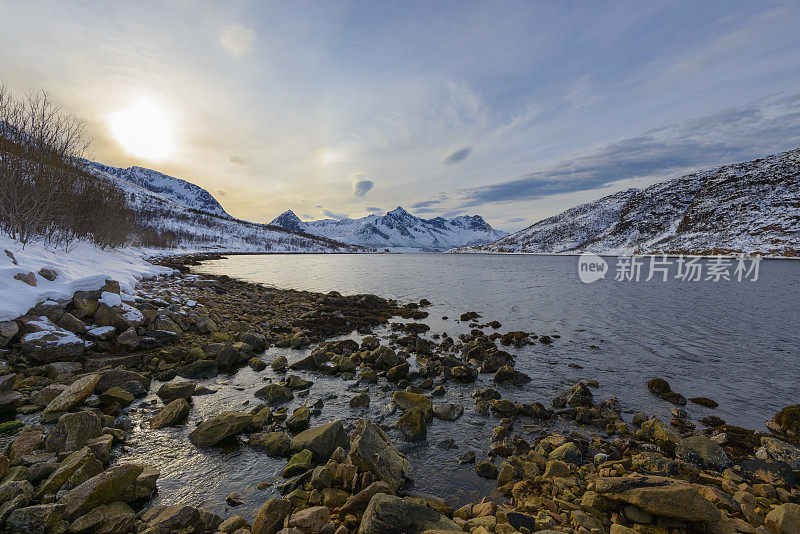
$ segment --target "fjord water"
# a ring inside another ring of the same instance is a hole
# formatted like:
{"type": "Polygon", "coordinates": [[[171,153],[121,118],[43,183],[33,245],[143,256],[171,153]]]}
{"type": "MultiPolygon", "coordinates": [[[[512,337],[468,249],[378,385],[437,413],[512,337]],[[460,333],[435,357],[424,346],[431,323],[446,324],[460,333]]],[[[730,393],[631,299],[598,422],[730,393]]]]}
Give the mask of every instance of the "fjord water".
{"type": "MultiPolygon", "coordinates": [[[[651,397],[645,385],[650,377],[665,377],[676,391],[688,397],[708,396],[721,404],[715,411],[689,403],[685,408],[694,422],[712,413],[735,425],[757,429],[781,407],[798,402],[798,342],[800,338],[800,261],[763,261],[757,282],[616,282],[605,279],[586,286],[578,280],[576,257],[418,254],[386,255],[270,255],[234,256],[204,263],[193,272],[220,274],[281,288],[348,294],[373,293],[404,302],[430,299],[429,334],[446,332],[453,337],[470,328],[457,320],[461,313],[474,310],[483,315],[479,322],[500,321],[500,332],[519,330],[562,336],[549,346],[537,344],[519,349],[503,347],[517,356],[517,368],[529,374],[533,381],[520,388],[499,388],[504,397],[523,402],[540,401],[546,404],[558,392],[580,380],[596,379],[601,386],[594,391],[596,401],[617,396],[630,422],[631,413],[641,410],[668,420],[671,404],[651,397]]],[[[194,398],[190,422],[183,427],[148,430],[145,423],[158,408],[153,392],[145,400],[155,403],[133,413],[134,433],[125,456],[126,461],[145,461],[161,468],[160,495],[153,504],[191,503],[221,513],[250,516],[267,498],[278,495],[274,487],[256,490],[257,483],[277,481],[286,460],[273,459],[242,444],[198,450],[186,438],[197,421],[225,410],[248,410],[260,402],[252,395],[262,384],[283,379],[268,368],[258,373],[246,367],[231,375],[198,381],[217,393],[194,398]],[[225,496],[238,491],[245,504],[234,512],[226,506],[225,496]]],[[[476,476],[471,465],[460,465],[455,457],[471,449],[483,460],[497,419],[477,414],[470,393],[474,388],[492,386],[491,375],[482,375],[475,385],[446,384],[447,394],[435,402],[457,402],[465,407],[464,416],[455,423],[433,421],[425,444],[405,444],[395,430],[387,431],[395,444],[409,457],[414,491],[438,495],[455,507],[488,494],[496,485],[476,476]],[[438,444],[452,438],[458,449],[443,449],[438,444]]],[[[365,386],[302,370],[298,374],[315,382],[306,397],[297,396],[288,406],[289,411],[322,398],[324,407],[312,426],[343,417],[348,424],[363,416],[388,425],[398,418],[387,409],[391,389],[382,392],[380,385],[365,386]],[[351,410],[346,404],[356,391],[367,391],[373,400],[368,410],[351,410]]],[[[268,362],[281,353],[293,362],[311,351],[271,348],[261,357],[268,362]]],[[[531,437],[560,423],[548,423],[538,428],[514,427],[518,435],[531,437]]]]}
{"type": "Polygon", "coordinates": [[[709,396],[721,404],[713,413],[734,424],[762,430],[764,421],[782,407],[797,402],[800,376],[800,261],[762,260],[758,281],[660,281],[659,277],[649,282],[614,282],[612,273],[604,280],[585,285],[578,280],[576,256],[511,255],[385,254],[381,255],[278,255],[234,256],[204,263],[196,272],[221,274],[274,287],[323,292],[337,291],[343,294],[371,293],[405,302],[427,298],[432,304],[426,321],[432,332],[446,332],[452,336],[468,330],[467,325],[453,322],[463,312],[476,311],[482,315],[481,322],[501,321],[501,332],[520,330],[562,335],[551,347],[537,345],[518,351],[517,368],[534,377],[527,390],[540,392],[540,401],[548,401],[551,392],[582,379],[597,379],[601,385],[595,396],[617,395],[625,408],[658,410],[644,385],[650,377],[666,377],[674,390],[688,397],[709,396]]]}

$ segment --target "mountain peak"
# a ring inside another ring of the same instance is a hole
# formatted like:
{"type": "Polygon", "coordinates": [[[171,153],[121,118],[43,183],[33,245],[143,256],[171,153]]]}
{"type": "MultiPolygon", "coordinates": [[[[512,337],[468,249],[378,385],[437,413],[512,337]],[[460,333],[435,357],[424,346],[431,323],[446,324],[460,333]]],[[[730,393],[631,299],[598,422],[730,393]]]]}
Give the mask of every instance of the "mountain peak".
{"type": "Polygon", "coordinates": [[[398,205],[395,209],[387,213],[387,215],[392,215],[396,217],[406,217],[411,216],[411,214],[405,210],[405,209],[398,205]]]}
{"type": "Polygon", "coordinates": [[[275,226],[279,226],[295,232],[302,231],[302,222],[292,210],[287,210],[271,221],[269,225],[275,226]]]}

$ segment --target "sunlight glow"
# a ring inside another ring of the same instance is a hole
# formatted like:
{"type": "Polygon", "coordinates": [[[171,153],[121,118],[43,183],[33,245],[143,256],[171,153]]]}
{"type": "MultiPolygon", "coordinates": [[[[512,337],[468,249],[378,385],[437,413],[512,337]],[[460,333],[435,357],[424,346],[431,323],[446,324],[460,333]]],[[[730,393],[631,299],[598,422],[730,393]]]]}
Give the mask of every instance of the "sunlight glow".
{"type": "Polygon", "coordinates": [[[120,144],[131,154],[150,160],[161,160],[172,154],[175,148],[174,143],[173,129],[162,107],[151,101],[141,100],[129,108],[113,114],[110,118],[111,131],[120,144]]]}
{"type": "Polygon", "coordinates": [[[345,155],[342,151],[333,149],[324,149],[321,153],[321,158],[323,163],[327,164],[331,164],[340,162],[345,159],[345,155]]]}

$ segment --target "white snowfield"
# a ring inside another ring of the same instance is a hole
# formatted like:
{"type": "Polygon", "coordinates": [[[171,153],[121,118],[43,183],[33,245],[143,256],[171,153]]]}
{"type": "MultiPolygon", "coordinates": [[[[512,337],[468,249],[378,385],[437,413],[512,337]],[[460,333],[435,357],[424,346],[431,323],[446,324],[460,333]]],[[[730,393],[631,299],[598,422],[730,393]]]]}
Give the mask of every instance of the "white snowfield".
{"type": "MultiPolygon", "coordinates": [[[[23,248],[21,244],[4,235],[0,235],[0,321],[11,320],[24,314],[38,303],[48,300],[63,302],[70,300],[76,291],[100,289],[109,278],[119,282],[123,293],[131,295],[137,282],[143,279],[173,273],[172,269],[154,265],[145,260],[143,251],[129,248],[113,250],[102,250],[88,243],[79,243],[67,253],[48,248],[38,243],[29,243],[23,248]],[[13,277],[18,274],[26,275],[33,272],[37,283],[35,287],[13,277]],[[52,269],[58,274],[52,282],[38,274],[41,268],[52,269]],[[11,258],[3,251],[8,249],[14,256],[18,264],[14,265],[11,258]]],[[[116,302],[121,296],[103,293],[103,299],[116,302]]]]}

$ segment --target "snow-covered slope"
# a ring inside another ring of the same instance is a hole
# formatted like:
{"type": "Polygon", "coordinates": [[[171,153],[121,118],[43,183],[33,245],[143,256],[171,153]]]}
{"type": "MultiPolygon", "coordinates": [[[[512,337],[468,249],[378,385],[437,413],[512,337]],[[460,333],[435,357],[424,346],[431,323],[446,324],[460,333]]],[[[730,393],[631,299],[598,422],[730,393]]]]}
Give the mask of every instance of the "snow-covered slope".
{"type": "Polygon", "coordinates": [[[489,243],[507,234],[494,229],[479,216],[461,216],[450,219],[439,217],[432,219],[422,219],[409,213],[400,206],[384,215],[372,215],[358,219],[327,219],[315,221],[302,222],[290,209],[271,221],[271,225],[280,226],[287,229],[325,237],[346,243],[380,249],[439,251],[461,246],[489,243]]]}
{"type": "Polygon", "coordinates": [[[800,256],[800,148],[791,151],[743,163],[732,164],[659,183],[642,190],[631,189],[576,207],[487,245],[454,250],[453,252],[502,252],[575,253],[587,251],[603,254],[654,253],[761,253],[778,256],[800,256]]]}
{"type": "Polygon", "coordinates": [[[71,299],[77,290],[95,290],[103,286],[108,279],[119,281],[124,292],[130,293],[139,280],[157,275],[171,273],[172,269],[151,264],[145,260],[141,251],[129,248],[104,250],[83,241],[67,252],[62,249],[51,249],[39,243],[28,243],[25,247],[7,236],[0,234],[0,321],[7,321],[24,314],[38,303],[49,299],[57,301],[71,299]],[[19,275],[27,275],[33,273],[37,286],[33,286],[13,277],[19,275]],[[42,268],[55,271],[56,278],[51,280],[38,274],[42,268]]]}
{"type": "Polygon", "coordinates": [[[284,228],[234,219],[228,215],[210,193],[196,185],[152,171],[135,167],[130,168],[139,170],[130,174],[126,173],[129,169],[120,169],[87,161],[86,169],[101,178],[110,180],[120,188],[128,201],[141,214],[140,238],[143,246],[154,248],[175,248],[231,251],[308,252],[341,252],[356,251],[360,248],[322,237],[293,232],[284,228]],[[153,184],[145,180],[149,177],[154,178],[153,184]],[[161,188],[166,188],[166,192],[158,192],[161,188]],[[136,180],[127,180],[131,175],[136,180]]]}
{"type": "Polygon", "coordinates": [[[95,162],[85,160],[86,164],[100,171],[140,186],[166,199],[171,200],[177,204],[187,208],[203,211],[215,215],[229,217],[218,201],[206,190],[199,186],[181,179],[169,176],[153,170],[135,166],[127,168],[121,168],[108,166],[95,162]]]}

